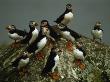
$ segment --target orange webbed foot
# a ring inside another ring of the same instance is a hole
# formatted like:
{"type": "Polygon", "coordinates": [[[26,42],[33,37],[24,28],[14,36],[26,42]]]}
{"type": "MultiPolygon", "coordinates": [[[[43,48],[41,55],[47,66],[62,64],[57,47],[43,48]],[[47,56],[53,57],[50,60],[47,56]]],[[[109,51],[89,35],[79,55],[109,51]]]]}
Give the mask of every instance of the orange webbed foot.
{"type": "Polygon", "coordinates": [[[80,60],[76,60],[75,63],[81,70],[84,70],[86,65],[80,60]]]}
{"type": "Polygon", "coordinates": [[[44,60],[44,56],[43,53],[39,52],[36,54],[36,58],[39,60],[44,60]]]}
{"type": "Polygon", "coordinates": [[[49,74],[52,79],[55,80],[59,80],[61,76],[60,75],[58,72],[54,72],[49,74]]]}
{"type": "Polygon", "coordinates": [[[66,43],[66,47],[69,52],[72,52],[73,50],[73,45],[71,41],[70,40],[66,43]]]}

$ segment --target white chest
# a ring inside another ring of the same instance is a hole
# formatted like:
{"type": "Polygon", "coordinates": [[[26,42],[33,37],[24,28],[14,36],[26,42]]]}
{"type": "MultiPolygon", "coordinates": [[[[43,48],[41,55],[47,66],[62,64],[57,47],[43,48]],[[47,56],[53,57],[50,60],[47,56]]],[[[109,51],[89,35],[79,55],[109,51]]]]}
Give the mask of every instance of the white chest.
{"type": "Polygon", "coordinates": [[[32,36],[29,42],[29,44],[30,44],[35,41],[38,36],[39,31],[35,28],[36,29],[32,32],[32,36]]]}
{"type": "Polygon", "coordinates": [[[73,18],[73,14],[74,13],[70,12],[66,14],[65,15],[64,19],[67,20],[71,20],[73,18]]]}
{"type": "Polygon", "coordinates": [[[45,46],[47,42],[47,38],[45,36],[44,38],[39,41],[41,42],[38,42],[37,47],[38,45],[38,49],[34,52],[36,53],[43,49],[45,46]]]}
{"type": "Polygon", "coordinates": [[[72,41],[73,43],[75,40],[75,38],[71,35],[69,31],[62,31],[63,37],[67,39],[72,41]]]}
{"type": "Polygon", "coordinates": [[[53,68],[52,67],[52,71],[53,73],[55,69],[59,62],[59,56],[57,54],[55,58],[54,57],[55,64],[53,68]]]}
{"type": "Polygon", "coordinates": [[[83,52],[78,50],[79,49],[76,49],[73,51],[76,59],[79,59],[84,60],[83,52]]]}
{"type": "Polygon", "coordinates": [[[66,25],[71,21],[73,17],[73,13],[72,12],[68,12],[70,13],[65,14],[64,18],[61,23],[64,23],[62,24],[66,25]]]}
{"type": "Polygon", "coordinates": [[[92,33],[95,38],[102,38],[103,33],[102,30],[92,30],[92,33]]]}
{"type": "Polygon", "coordinates": [[[21,59],[18,66],[18,69],[25,66],[29,63],[29,58],[25,58],[27,59],[21,59]]]}
{"type": "Polygon", "coordinates": [[[8,34],[11,39],[18,40],[23,39],[23,36],[19,36],[17,33],[13,33],[13,34],[8,33],[8,34]]]}

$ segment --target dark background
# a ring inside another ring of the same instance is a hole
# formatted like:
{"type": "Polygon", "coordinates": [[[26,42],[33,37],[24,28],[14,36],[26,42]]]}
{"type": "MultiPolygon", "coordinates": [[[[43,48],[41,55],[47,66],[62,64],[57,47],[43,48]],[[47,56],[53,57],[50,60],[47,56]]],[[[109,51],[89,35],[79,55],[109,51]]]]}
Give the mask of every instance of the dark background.
{"type": "Polygon", "coordinates": [[[72,29],[88,37],[91,37],[91,29],[92,29],[94,25],[97,20],[100,20],[102,24],[102,27],[104,30],[103,42],[107,43],[105,44],[110,44],[109,31],[110,33],[110,0],[0,0],[0,43],[10,42],[10,40],[5,29],[6,26],[10,24],[15,24],[17,28],[22,29],[26,29],[28,32],[29,26],[28,28],[28,23],[30,20],[34,20],[38,21],[38,24],[41,20],[45,19],[49,20],[49,21],[53,26],[55,23],[53,21],[62,14],[65,10],[65,6],[67,3],[71,3],[73,6],[74,17],[72,21],[69,26],[72,29]]]}

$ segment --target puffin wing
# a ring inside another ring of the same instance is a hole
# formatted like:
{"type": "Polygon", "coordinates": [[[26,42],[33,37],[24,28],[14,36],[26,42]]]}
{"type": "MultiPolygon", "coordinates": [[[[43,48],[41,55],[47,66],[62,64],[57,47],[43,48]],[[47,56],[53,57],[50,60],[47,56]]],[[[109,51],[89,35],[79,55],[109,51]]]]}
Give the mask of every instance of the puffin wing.
{"type": "Polygon", "coordinates": [[[74,31],[68,28],[69,29],[67,29],[74,38],[77,39],[81,38],[81,35],[74,31]]]}
{"type": "Polygon", "coordinates": [[[20,30],[16,29],[16,33],[21,36],[25,37],[28,33],[25,31],[20,30]]]}
{"type": "Polygon", "coordinates": [[[58,24],[62,22],[61,21],[65,18],[64,17],[67,12],[67,10],[65,10],[65,12],[57,18],[55,22],[58,24]]]}

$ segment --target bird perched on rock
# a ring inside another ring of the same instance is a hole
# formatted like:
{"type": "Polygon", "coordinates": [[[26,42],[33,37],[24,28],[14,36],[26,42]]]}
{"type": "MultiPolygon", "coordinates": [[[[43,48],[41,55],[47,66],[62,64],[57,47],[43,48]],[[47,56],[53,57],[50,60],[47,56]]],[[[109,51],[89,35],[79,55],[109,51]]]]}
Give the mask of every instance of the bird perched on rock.
{"type": "Polygon", "coordinates": [[[77,42],[77,43],[76,47],[74,47],[73,51],[76,61],[75,59],[75,63],[80,67],[78,68],[84,69],[85,68],[85,64],[83,62],[86,55],[86,53],[81,43],[77,42]]]}
{"type": "Polygon", "coordinates": [[[50,26],[49,22],[46,20],[42,20],[42,24],[41,27],[43,28],[44,27],[48,28],[48,30],[47,37],[51,39],[53,41],[57,41],[60,37],[60,35],[56,32],[54,28],[56,28],[51,26],[50,26]]]}
{"type": "Polygon", "coordinates": [[[73,45],[74,41],[82,37],[81,36],[81,35],[74,31],[70,29],[66,26],[62,25],[58,25],[59,29],[61,30],[62,34],[63,37],[68,40],[67,45],[66,43],[67,47],[67,48],[71,48],[73,45]]]}
{"type": "Polygon", "coordinates": [[[25,31],[24,31],[17,29],[15,25],[9,25],[5,28],[8,30],[9,39],[10,38],[16,41],[15,42],[15,44],[13,44],[13,48],[14,46],[15,48],[17,43],[16,42],[22,40],[26,37],[28,33],[25,31]]]}
{"type": "Polygon", "coordinates": [[[20,42],[23,44],[27,44],[28,42],[29,45],[35,41],[37,39],[39,31],[38,31],[36,27],[38,26],[37,22],[35,21],[30,21],[29,24],[30,31],[29,32],[25,39],[21,40],[20,42]]]}
{"type": "Polygon", "coordinates": [[[28,53],[32,53],[36,54],[36,55],[39,60],[40,55],[42,58],[44,57],[42,53],[39,52],[44,48],[47,43],[48,39],[46,36],[47,31],[48,33],[48,28],[44,27],[42,27],[42,26],[44,22],[41,22],[41,27],[39,28],[41,28],[37,38],[34,42],[27,47],[26,50],[28,53]]]}
{"type": "Polygon", "coordinates": [[[23,52],[23,54],[17,58],[16,57],[15,61],[12,62],[13,69],[14,68],[16,68],[19,72],[19,73],[23,72],[22,73],[26,71],[25,68],[29,62],[29,57],[28,57],[26,52],[23,52]]]}
{"type": "Polygon", "coordinates": [[[94,28],[91,33],[93,37],[93,40],[99,39],[101,43],[102,39],[103,33],[103,30],[100,28],[101,24],[100,21],[96,22],[95,26],[94,27],[94,28]]]}
{"type": "Polygon", "coordinates": [[[72,5],[71,4],[67,4],[66,7],[66,9],[64,13],[58,18],[57,19],[55,22],[58,24],[60,24],[60,23],[66,26],[71,20],[73,17],[72,9],[72,5]]]}
{"type": "Polygon", "coordinates": [[[59,77],[57,73],[54,72],[56,71],[54,71],[59,62],[59,57],[57,53],[59,51],[55,48],[52,48],[50,54],[48,58],[45,66],[43,70],[42,71],[41,75],[46,76],[46,75],[50,75],[53,79],[59,79],[59,77]]]}

